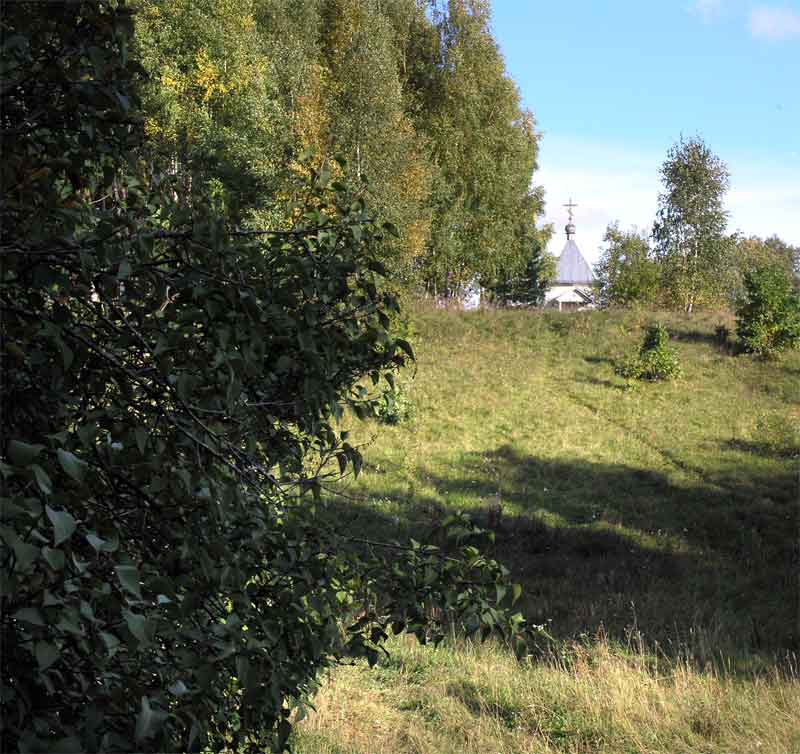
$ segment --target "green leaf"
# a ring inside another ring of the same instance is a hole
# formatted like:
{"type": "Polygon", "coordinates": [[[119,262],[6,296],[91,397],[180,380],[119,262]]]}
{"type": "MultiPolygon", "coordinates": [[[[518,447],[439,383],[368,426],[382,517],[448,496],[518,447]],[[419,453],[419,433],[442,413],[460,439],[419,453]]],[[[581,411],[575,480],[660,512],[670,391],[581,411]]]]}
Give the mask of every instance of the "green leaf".
{"type": "Polygon", "coordinates": [[[40,548],[20,540],[12,530],[3,527],[3,540],[12,547],[16,561],[15,566],[15,570],[21,572],[27,572],[32,563],[41,556],[41,552],[40,548]]]}
{"type": "Polygon", "coordinates": [[[105,632],[100,632],[100,636],[110,656],[113,656],[121,643],[119,639],[111,633],[105,632]]]}
{"type": "Polygon", "coordinates": [[[85,471],[88,465],[86,462],[79,459],[71,452],[60,449],[58,449],[57,453],[59,461],[64,471],[73,479],[77,481],[82,481],[84,476],[85,471]]]}
{"type": "Polygon", "coordinates": [[[149,639],[146,629],[146,620],[145,616],[134,613],[129,610],[125,609],[121,612],[128,627],[132,634],[140,643],[144,644],[148,643],[149,639]]]}
{"type": "Polygon", "coordinates": [[[86,535],[86,539],[93,548],[98,553],[103,550],[103,548],[106,543],[103,539],[98,536],[93,532],[91,532],[86,535]]]}
{"type": "Polygon", "coordinates": [[[58,624],[56,624],[58,628],[78,636],[85,636],[85,632],[77,609],[73,607],[68,607],[62,611],[58,624]]]}
{"type": "Polygon", "coordinates": [[[35,648],[35,655],[40,671],[44,671],[56,662],[60,657],[60,651],[56,646],[48,642],[37,642],[35,648]]]}
{"type": "Polygon", "coordinates": [[[72,364],[74,360],[74,352],[60,339],[58,339],[57,342],[62,358],[64,369],[68,370],[72,364]]]}
{"type": "Polygon", "coordinates": [[[151,707],[149,699],[145,696],[141,696],[141,707],[136,719],[135,736],[137,742],[151,738],[156,734],[163,723],[168,717],[167,713],[151,707]]]}
{"type": "Polygon", "coordinates": [[[11,440],[8,446],[8,455],[13,464],[17,466],[27,466],[44,450],[45,446],[40,444],[30,444],[16,440],[11,440]]]}
{"type": "Polygon", "coordinates": [[[45,559],[53,570],[58,571],[63,570],[65,563],[65,556],[63,550],[58,550],[45,546],[41,551],[45,559]]]}
{"type": "Polygon", "coordinates": [[[192,722],[189,734],[188,741],[186,747],[186,751],[190,752],[194,751],[194,744],[197,740],[203,730],[196,720],[192,722]]]}
{"type": "Polygon", "coordinates": [[[180,697],[186,695],[189,691],[187,686],[182,680],[178,680],[167,688],[174,696],[180,697]]]}
{"type": "Polygon", "coordinates": [[[398,347],[408,355],[410,359],[414,360],[415,358],[413,350],[409,342],[404,339],[398,338],[395,342],[398,347]]]}
{"type": "Polygon", "coordinates": [[[46,625],[44,618],[38,608],[27,607],[19,610],[12,615],[14,619],[26,622],[35,625],[42,626],[46,625]]]}
{"type": "Polygon", "coordinates": [[[43,468],[37,464],[32,464],[30,467],[33,473],[38,486],[44,495],[51,495],[53,490],[52,486],[52,482],[50,478],[43,468]]]}
{"type": "Polygon", "coordinates": [[[141,455],[143,456],[145,455],[148,436],[147,431],[142,427],[136,427],[135,432],[135,437],[137,446],[141,455]]]}
{"type": "Polygon", "coordinates": [[[58,545],[70,538],[76,529],[77,523],[73,516],[66,511],[56,511],[48,505],[46,508],[47,515],[54,527],[54,544],[58,545]]]}
{"type": "Polygon", "coordinates": [[[279,373],[279,374],[289,372],[294,364],[293,360],[288,356],[284,354],[279,357],[275,365],[275,371],[279,373]]]}
{"type": "Polygon", "coordinates": [[[516,603],[520,596],[522,592],[522,588],[520,584],[514,583],[512,586],[512,605],[516,603]]]}
{"type": "Polygon", "coordinates": [[[139,580],[139,573],[136,566],[127,564],[129,565],[118,565],[115,569],[123,587],[125,589],[140,599],[142,598],[141,590],[139,580]]]}

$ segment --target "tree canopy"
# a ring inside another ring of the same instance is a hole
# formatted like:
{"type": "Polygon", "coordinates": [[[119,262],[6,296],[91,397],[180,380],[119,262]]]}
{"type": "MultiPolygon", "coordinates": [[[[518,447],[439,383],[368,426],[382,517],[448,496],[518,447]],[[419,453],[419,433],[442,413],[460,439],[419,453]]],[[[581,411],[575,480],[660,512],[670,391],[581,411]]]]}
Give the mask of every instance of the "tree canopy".
{"type": "Polygon", "coordinates": [[[136,41],[149,77],[144,98],[149,138],[160,146],[166,165],[184,177],[184,187],[208,185],[236,221],[255,226],[282,217],[277,207],[300,167],[298,156],[312,149],[316,168],[340,155],[348,165],[333,177],[360,188],[363,176],[370,178],[364,194],[378,213],[397,228],[399,236],[383,240],[378,252],[394,277],[446,297],[477,277],[488,282],[502,269],[522,270],[537,232],[536,221],[543,211],[542,190],[532,187],[539,142],[532,113],[522,110],[518,90],[505,71],[503,60],[490,29],[490,9],[487,0],[453,0],[445,6],[410,0],[387,3],[357,0],[248,0],[242,4],[217,0],[137,0],[136,41]]]}
{"type": "Polygon", "coordinates": [[[669,151],[660,171],[665,191],[659,195],[659,208],[653,231],[656,256],[661,265],[663,285],[674,303],[689,313],[698,305],[721,300],[726,292],[725,278],[728,271],[733,241],[726,235],[727,215],[723,205],[723,199],[729,183],[729,173],[723,161],[713,153],[699,136],[688,139],[681,138],[669,151]]]}
{"type": "Polygon", "coordinates": [[[600,302],[605,305],[628,306],[635,304],[646,306],[654,304],[658,295],[659,268],[652,255],[647,237],[635,229],[624,231],[616,223],[608,226],[604,238],[605,245],[600,259],[595,268],[596,286],[600,302]]]}

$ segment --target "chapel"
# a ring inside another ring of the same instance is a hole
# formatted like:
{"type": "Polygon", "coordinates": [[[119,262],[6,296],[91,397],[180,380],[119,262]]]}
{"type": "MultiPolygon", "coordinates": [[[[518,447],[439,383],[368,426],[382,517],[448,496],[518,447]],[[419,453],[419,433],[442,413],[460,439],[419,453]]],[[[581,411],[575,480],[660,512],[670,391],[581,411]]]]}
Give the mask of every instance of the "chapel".
{"type": "Polygon", "coordinates": [[[594,277],[591,269],[573,238],[576,232],[575,225],[573,221],[573,209],[578,206],[570,199],[568,204],[564,205],[568,210],[568,222],[565,228],[567,241],[557,261],[557,272],[555,281],[545,294],[545,306],[562,310],[577,310],[594,307],[593,290],[592,286],[594,277]]]}

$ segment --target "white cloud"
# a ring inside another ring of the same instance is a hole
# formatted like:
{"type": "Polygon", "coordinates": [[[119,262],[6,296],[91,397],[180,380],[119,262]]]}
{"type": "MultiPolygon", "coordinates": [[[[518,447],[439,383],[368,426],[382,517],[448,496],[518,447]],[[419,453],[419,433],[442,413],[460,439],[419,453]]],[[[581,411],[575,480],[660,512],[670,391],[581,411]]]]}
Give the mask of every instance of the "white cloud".
{"type": "Polygon", "coordinates": [[[722,8],[722,0],[692,0],[689,9],[692,13],[700,16],[706,21],[710,21],[719,15],[722,8]]]}
{"type": "Polygon", "coordinates": [[[787,242],[795,245],[800,244],[800,186],[791,174],[791,164],[782,169],[776,167],[768,168],[743,164],[738,168],[734,163],[731,167],[731,188],[726,204],[730,212],[729,231],[737,230],[747,236],[756,235],[763,237],[777,235],[787,242]]]}
{"type": "Polygon", "coordinates": [[[800,13],[786,7],[758,6],[751,11],[749,24],[752,35],[758,38],[774,41],[781,41],[794,38],[800,38],[800,13]]]}

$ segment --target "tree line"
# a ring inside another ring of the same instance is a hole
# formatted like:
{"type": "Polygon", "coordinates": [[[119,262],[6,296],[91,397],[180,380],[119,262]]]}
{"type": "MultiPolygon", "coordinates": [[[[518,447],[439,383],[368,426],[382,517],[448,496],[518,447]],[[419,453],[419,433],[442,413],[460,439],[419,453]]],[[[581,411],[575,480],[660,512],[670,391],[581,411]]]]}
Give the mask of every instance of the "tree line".
{"type": "Polygon", "coordinates": [[[602,255],[595,269],[598,299],[605,305],[673,308],[690,313],[699,307],[710,308],[736,307],[748,293],[748,285],[766,269],[773,269],[772,275],[784,279],[789,288],[796,286],[800,270],[800,248],[789,245],[776,236],[765,239],[728,233],[728,215],[724,208],[724,198],[729,186],[729,169],[699,136],[680,140],[670,149],[661,169],[663,190],[659,197],[657,216],[651,232],[635,229],[622,229],[618,223],[612,223],[606,230],[602,255]]]}
{"type": "Polygon", "coordinates": [[[189,202],[194,192],[210,192],[219,211],[244,227],[275,227],[288,221],[283,201],[296,173],[328,165],[336,181],[361,188],[372,207],[397,229],[397,236],[382,244],[380,255],[395,279],[439,296],[451,297],[476,278],[486,285],[525,267],[533,244],[544,239],[535,224],[543,209],[542,188],[532,188],[539,138],[532,113],[522,108],[517,87],[505,72],[502,56],[491,33],[489,0],[392,0],[150,0],[137,0],[135,41],[147,77],[142,90],[148,140],[160,153],[164,168],[181,176],[181,194],[189,202]]]}

